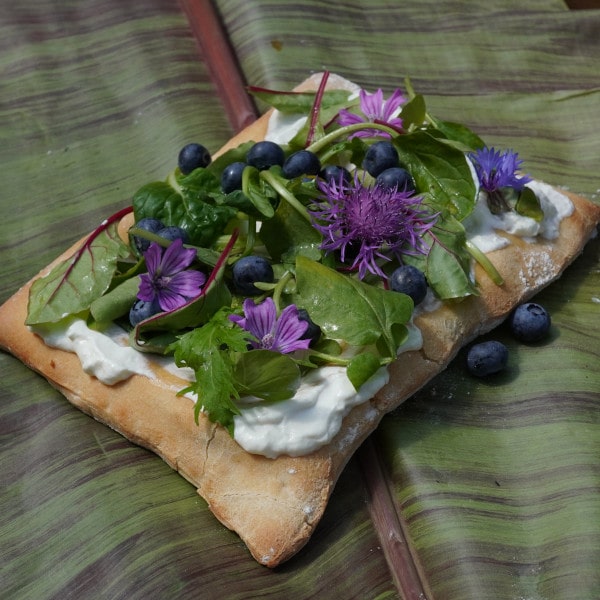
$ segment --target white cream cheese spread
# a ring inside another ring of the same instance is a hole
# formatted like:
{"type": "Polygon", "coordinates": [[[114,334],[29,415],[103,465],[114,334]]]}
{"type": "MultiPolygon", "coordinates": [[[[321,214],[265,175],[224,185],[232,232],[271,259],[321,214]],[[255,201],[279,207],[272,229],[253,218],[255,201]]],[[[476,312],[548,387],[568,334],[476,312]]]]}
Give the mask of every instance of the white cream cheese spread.
{"type": "Polygon", "coordinates": [[[335,366],[327,366],[311,372],[304,378],[300,387],[294,397],[286,401],[270,405],[257,405],[246,407],[234,419],[234,439],[247,451],[274,458],[282,454],[293,456],[304,455],[330,442],[340,429],[344,416],[355,406],[369,400],[389,379],[388,371],[383,367],[357,392],[348,378],[345,367],[335,366]]]}
{"type": "MultiPolygon", "coordinates": [[[[353,407],[369,400],[390,380],[387,368],[383,367],[360,388],[357,392],[347,376],[345,367],[327,366],[310,372],[303,380],[293,399],[273,404],[253,404],[253,398],[243,399],[246,404],[240,415],[234,416],[234,438],[246,451],[274,458],[282,454],[293,456],[305,455],[330,442],[340,430],[343,419],[353,407]]],[[[400,348],[397,354],[422,348],[422,332],[412,324],[408,324],[408,338],[400,348]]]]}
{"type": "Polygon", "coordinates": [[[472,213],[463,221],[467,234],[467,238],[482,251],[486,253],[503,248],[510,243],[508,239],[496,232],[503,231],[532,242],[538,237],[550,240],[558,238],[560,223],[562,219],[571,215],[573,211],[573,204],[568,197],[549,185],[538,181],[533,181],[527,184],[535,193],[539,200],[544,216],[542,220],[538,221],[511,211],[499,214],[493,214],[488,207],[486,193],[480,190],[476,205],[472,213]]]}
{"type": "Polygon", "coordinates": [[[154,375],[144,355],[129,346],[127,336],[123,329],[115,325],[103,331],[97,331],[89,328],[86,322],[80,318],[74,318],[56,324],[42,327],[38,326],[31,329],[43,339],[46,345],[76,354],[80,361],[84,372],[95,377],[107,385],[113,385],[121,381],[128,379],[131,375],[136,374],[153,377],[154,375]]]}

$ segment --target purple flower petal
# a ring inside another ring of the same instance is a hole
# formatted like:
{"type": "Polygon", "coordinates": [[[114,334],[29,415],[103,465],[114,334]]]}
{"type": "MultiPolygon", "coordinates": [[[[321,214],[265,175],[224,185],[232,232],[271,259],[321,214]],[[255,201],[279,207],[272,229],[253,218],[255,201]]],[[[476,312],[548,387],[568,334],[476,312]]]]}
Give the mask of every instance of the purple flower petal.
{"type": "Polygon", "coordinates": [[[187,303],[187,299],[179,294],[175,293],[168,288],[165,288],[158,290],[157,295],[159,304],[162,310],[168,312],[173,311],[177,309],[187,303]]]}
{"type": "Polygon", "coordinates": [[[265,301],[258,305],[251,299],[245,299],[243,306],[244,312],[246,316],[246,321],[245,328],[259,340],[263,340],[268,335],[273,335],[277,318],[275,305],[273,299],[268,297],[265,301]]]}
{"type": "Polygon", "coordinates": [[[183,248],[183,241],[179,238],[174,240],[164,252],[161,262],[162,275],[168,277],[185,269],[191,265],[196,256],[196,250],[192,248],[183,248]]]}
{"type": "Polygon", "coordinates": [[[521,167],[523,161],[518,158],[518,154],[509,149],[502,153],[492,148],[485,147],[470,155],[473,161],[480,183],[482,189],[487,192],[494,192],[503,187],[510,187],[520,191],[532,179],[526,175],[518,176],[517,172],[521,167]]]}
{"type": "Polygon", "coordinates": [[[170,280],[168,284],[169,290],[175,293],[188,298],[192,298],[199,295],[202,287],[206,280],[206,276],[201,272],[193,270],[187,270],[175,274],[170,280]]]}
{"type": "MultiPolygon", "coordinates": [[[[384,101],[382,88],[371,94],[363,90],[359,90],[360,108],[363,116],[352,113],[345,109],[340,110],[338,116],[338,123],[343,126],[369,122],[373,123],[376,122],[388,125],[397,129],[402,128],[402,119],[394,115],[405,101],[405,99],[399,89],[395,90],[387,101],[384,101]]],[[[387,132],[371,129],[366,129],[349,135],[349,139],[356,137],[370,137],[379,136],[389,138],[390,136],[387,132]]]]}
{"type": "Polygon", "coordinates": [[[162,248],[158,243],[152,242],[149,247],[144,254],[146,265],[148,272],[152,274],[158,270],[160,266],[162,254],[162,248]]]}
{"type": "Polygon", "coordinates": [[[401,119],[397,117],[393,117],[394,113],[398,110],[405,101],[404,97],[399,89],[396,89],[384,104],[383,109],[382,116],[384,121],[389,122],[397,118],[401,123],[401,119]]]}
{"type": "Polygon", "coordinates": [[[365,122],[363,118],[356,114],[352,113],[346,109],[340,109],[338,116],[338,123],[343,126],[356,124],[365,122]]]}
{"type": "Polygon", "coordinates": [[[289,353],[298,350],[304,350],[308,348],[310,343],[309,339],[304,340],[300,339],[304,334],[308,328],[308,322],[300,319],[298,315],[298,311],[296,305],[289,305],[282,311],[276,326],[274,335],[273,348],[277,348],[280,353],[289,353]]]}
{"type": "Polygon", "coordinates": [[[383,91],[381,88],[371,94],[369,94],[361,89],[359,93],[361,110],[368,120],[373,121],[383,116],[384,108],[383,91]]]}

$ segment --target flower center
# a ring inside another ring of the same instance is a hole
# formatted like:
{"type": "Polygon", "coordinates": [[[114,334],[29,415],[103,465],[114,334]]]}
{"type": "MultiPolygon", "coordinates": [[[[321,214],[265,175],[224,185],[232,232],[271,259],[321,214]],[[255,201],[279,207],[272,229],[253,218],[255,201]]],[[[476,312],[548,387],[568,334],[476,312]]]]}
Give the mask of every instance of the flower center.
{"type": "Polygon", "coordinates": [[[273,333],[267,333],[261,338],[260,343],[260,348],[270,350],[273,346],[274,341],[275,337],[273,333]]]}
{"type": "Polygon", "coordinates": [[[155,289],[160,290],[168,289],[169,287],[170,282],[172,278],[171,276],[161,275],[156,277],[155,276],[154,283],[155,289]]]}
{"type": "Polygon", "coordinates": [[[400,213],[391,193],[381,193],[374,194],[368,190],[362,189],[351,195],[343,209],[347,234],[356,240],[360,240],[370,245],[380,245],[398,238],[404,228],[400,213]]]}

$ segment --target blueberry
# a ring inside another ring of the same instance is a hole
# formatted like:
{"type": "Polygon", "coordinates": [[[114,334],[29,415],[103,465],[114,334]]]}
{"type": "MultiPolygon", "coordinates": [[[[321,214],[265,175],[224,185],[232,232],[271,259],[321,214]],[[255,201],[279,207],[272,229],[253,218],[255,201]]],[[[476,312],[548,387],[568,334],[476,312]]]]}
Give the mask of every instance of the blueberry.
{"type": "MultiPolygon", "coordinates": [[[[151,233],[157,233],[159,230],[164,228],[164,224],[160,220],[147,217],[141,219],[135,223],[135,227],[151,233]]],[[[137,236],[131,235],[135,247],[140,254],[146,251],[152,242],[147,239],[137,236]]]]}
{"type": "Polygon", "coordinates": [[[305,175],[317,175],[321,169],[321,164],[319,158],[313,152],[306,150],[300,150],[290,155],[285,161],[283,165],[283,176],[289,179],[291,179],[305,175]]]}
{"type": "Polygon", "coordinates": [[[391,168],[400,166],[398,154],[396,149],[392,143],[388,141],[378,141],[370,146],[365,155],[362,165],[367,172],[374,177],[376,177],[385,170],[391,168]]]}
{"type": "Polygon", "coordinates": [[[156,301],[146,301],[138,299],[132,306],[129,313],[129,320],[132,326],[136,326],[140,322],[156,314],[161,311],[160,307],[156,301]]]}
{"type": "Polygon", "coordinates": [[[428,285],[424,273],[417,268],[411,265],[403,265],[394,270],[390,277],[389,282],[390,287],[393,291],[403,293],[411,297],[415,305],[417,305],[422,302],[426,295],[428,285]]]}
{"type": "Polygon", "coordinates": [[[232,271],[234,288],[239,293],[245,295],[256,295],[263,292],[259,289],[253,283],[260,282],[272,283],[274,279],[274,273],[271,264],[265,258],[258,256],[246,256],[239,259],[233,266],[232,271]]]}
{"type": "Polygon", "coordinates": [[[306,331],[302,336],[301,339],[310,339],[310,345],[314,344],[320,339],[321,335],[321,328],[310,319],[308,312],[304,309],[298,309],[298,315],[299,319],[308,322],[308,327],[306,331]]]}
{"type": "Polygon", "coordinates": [[[285,157],[283,149],[276,143],[269,141],[261,141],[253,145],[248,152],[246,156],[247,163],[259,170],[265,170],[274,165],[282,166],[284,162],[285,157]]]}
{"type": "Polygon", "coordinates": [[[547,334],[551,325],[551,319],[549,314],[545,308],[538,304],[532,302],[528,302],[517,307],[510,318],[509,323],[512,333],[517,340],[524,342],[535,342],[544,338],[547,334]]]}
{"type": "Polygon", "coordinates": [[[414,192],[416,188],[414,180],[408,171],[400,167],[391,167],[381,172],[376,178],[376,183],[383,187],[389,188],[400,191],[414,192]]]}
{"type": "Polygon", "coordinates": [[[157,235],[169,241],[173,241],[177,239],[181,239],[185,243],[189,243],[189,236],[186,230],[180,227],[176,226],[168,226],[163,228],[156,232],[157,235]]]}
{"type": "Polygon", "coordinates": [[[195,168],[206,167],[211,163],[211,156],[208,150],[200,144],[194,143],[190,143],[182,148],[178,156],[178,165],[182,174],[186,175],[192,172],[195,168]]]}
{"type": "Polygon", "coordinates": [[[475,344],[469,349],[467,356],[467,368],[472,375],[479,377],[484,377],[498,372],[504,369],[508,362],[508,350],[506,346],[498,341],[487,341],[475,344]]]}
{"type": "Polygon", "coordinates": [[[242,190],[242,179],[244,168],[248,165],[244,162],[237,161],[239,162],[233,162],[224,169],[221,176],[221,188],[224,193],[230,193],[236,190],[242,190]]]}
{"type": "Polygon", "coordinates": [[[351,175],[349,171],[343,167],[335,165],[327,165],[319,172],[318,176],[322,179],[329,183],[333,180],[336,184],[340,184],[342,181],[346,184],[350,183],[351,179],[351,175]]]}

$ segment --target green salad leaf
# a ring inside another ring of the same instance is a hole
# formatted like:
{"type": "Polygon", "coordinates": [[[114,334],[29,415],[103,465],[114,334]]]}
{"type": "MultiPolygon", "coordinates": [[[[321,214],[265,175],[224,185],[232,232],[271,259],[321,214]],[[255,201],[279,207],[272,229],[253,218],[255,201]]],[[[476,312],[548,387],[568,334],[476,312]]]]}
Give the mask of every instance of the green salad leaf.
{"type": "Polygon", "coordinates": [[[316,259],[322,254],[319,248],[322,239],[320,233],[309,223],[287,202],[280,203],[272,218],[263,223],[259,235],[271,257],[277,262],[284,261],[294,263],[296,254],[304,254],[316,259]]]}
{"type": "Polygon", "coordinates": [[[296,362],[288,355],[264,349],[256,349],[240,354],[235,366],[234,373],[237,391],[241,395],[253,396],[269,402],[278,402],[291,398],[297,390],[300,384],[301,376],[300,370],[296,362]]]}
{"type": "Polygon", "coordinates": [[[87,311],[94,300],[101,296],[109,287],[117,271],[118,261],[132,256],[131,248],[121,240],[117,229],[120,219],[131,210],[124,209],[111,217],[92,233],[72,256],[54,267],[49,274],[34,281],[30,290],[26,324],[31,325],[58,322],[67,316],[87,311]]]}
{"type": "MultiPolygon", "coordinates": [[[[283,113],[290,114],[309,114],[314,104],[316,92],[284,92],[276,91],[255,87],[249,87],[248,90],[251,94],[262,101],[283,113]]],[[[348,98],[350,94],[347,90],[328,90],[323,93],[321,101],[321,110],[333,110],[335,115],[341,108],[349,106],[348,98]]]]}
{"type": "Polygon", "coordinates": [[[529,217],[538,222],[543,221],[544,215],[539,199],[533,190],[525,186],[519,195],[515,205],[515,210],[518,214],[529,217]]]}
{"type": "Polygon", "coordinates": [[[401,162],[414,178],[418,191],[429,196],[432,209],[448,212],[459,220],[463,219],[471,213],[475,205],[477,188],[470,168],[463,152],[446,144],[424,131],[418,131],[399,136],[393,140],[398,151],[401,162]]]}
{"type": "Polygon", "coordinates": [[[211,192],[219,192],[220,184],[214,175],[205,169],[197,169],[188,176],[180,180],[181,190],[176,190],[169,182],[154,182],[141,187],[132,198],[136,221],[145,218],[155,218],[167,225],[182,227],[188,233],[191,245],[209,247],[224,230],[230,220],[235,216],[237,211],[235,207],[224,205],[216,205],[210,195],[211,192]]]}
{"type": "Polygon", "coordinates": [[[359,390],[361,386],[369,380],[381,367],[381,363],[379,357],[372,352],[365,351],[352,358],[347,368],[347,375],[356,390],[359,390]]]}
{"type": "Polygon", "coordinates": [[[300,255],[297,259],[296,268],[297,293],[299,300],[298,304],[306,309],[314,322],[318,324],[326,335],[332,338],[342,339],[354,346],[364,346],[377,344],[379,349],[384,351],[384,355],[391,358],[395,357],[399,341],[398,326],[403,326],[410,320],[413,308],[413,301],[408,296],[370,285],[352,277],[346,276],[322,264],[300,255]]]}

